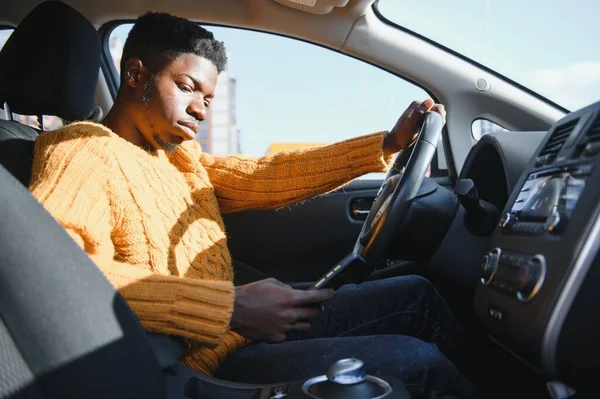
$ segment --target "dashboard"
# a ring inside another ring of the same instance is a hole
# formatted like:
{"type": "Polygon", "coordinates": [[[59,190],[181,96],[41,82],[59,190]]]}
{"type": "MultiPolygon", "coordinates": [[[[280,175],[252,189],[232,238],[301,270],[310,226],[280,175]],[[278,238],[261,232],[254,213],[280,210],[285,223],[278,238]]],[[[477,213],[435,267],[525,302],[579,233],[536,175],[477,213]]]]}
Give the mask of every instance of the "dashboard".
{"type": "MultiPolygon", "coordinates": [[[[574,387],[594,382],[594,370],[600,369],[600,319],[595,315],[600,295],[598,289],[600,282],[600,125],[600,102],[568,114],[547,132],[522,132],[518,140],[504,140],[503,135],[484,137],[473,149],[464,169],[464,177],[480,181],[477,185],[481,197],[503,209],[502,216],[492,236],[489,251],[482,259],[474,301],[475,312],[493,338],[506,349],[534,368],[574,387]]],[[[507,136],[515,133],[502,133],[507,136]]]]}
{"type": "Polygon", "coordinates": [[[472,148],[467,157],[459,179],[471,179],[477,188],[480,198],[494,205],[499,209],[503,209],[521,174],[529,162],[532,156],[544,138],[547,132],[535,131],[521,131],[517,132],[497,132],[485,135],[472,148]]]}

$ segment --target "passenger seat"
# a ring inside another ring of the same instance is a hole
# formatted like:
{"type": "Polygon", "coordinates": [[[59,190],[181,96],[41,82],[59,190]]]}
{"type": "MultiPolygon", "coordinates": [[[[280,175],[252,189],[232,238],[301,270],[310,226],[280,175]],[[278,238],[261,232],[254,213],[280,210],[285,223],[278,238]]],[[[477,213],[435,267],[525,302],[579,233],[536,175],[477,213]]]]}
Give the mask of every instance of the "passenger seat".
{"type": "MultiPolygon", "coordinates": [[[[83,120],[89,116],[94,105],[95,90],[100,68],[100,42],[98,33],[92,24],[76,10],[59,1],[50,1],[42,3],[26,16],[10,37],[0,53],[0,108],[7,105],[11,112],[23,115],[53,115],[68,121],[83,120]]],[[[40,131],[15,121],[0,120],[0,163],[24,185],[28,186],[31,176],[34,142],[40,131]]]]}

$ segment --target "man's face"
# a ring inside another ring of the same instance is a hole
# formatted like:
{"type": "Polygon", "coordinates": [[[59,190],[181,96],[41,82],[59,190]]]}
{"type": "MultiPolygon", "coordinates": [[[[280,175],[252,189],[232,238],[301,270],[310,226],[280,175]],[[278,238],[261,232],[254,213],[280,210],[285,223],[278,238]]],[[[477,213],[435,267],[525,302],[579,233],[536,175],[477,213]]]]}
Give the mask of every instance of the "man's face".
{"type": "Polygon", "coordinates": [[[143,83],[137,88],[140,108],[136,122],[136,126],[145,140],[155,149],[163,149],[170,152],[174,151],[182,142],[193,139],[199,130],[200,124],[206,117],[207,110],[213,98],[218,76],[218,71],[214,64],[206,59],[191,53],[185,53],[167,64],[161,71],[155,74],[147,74],[143,83]]]}

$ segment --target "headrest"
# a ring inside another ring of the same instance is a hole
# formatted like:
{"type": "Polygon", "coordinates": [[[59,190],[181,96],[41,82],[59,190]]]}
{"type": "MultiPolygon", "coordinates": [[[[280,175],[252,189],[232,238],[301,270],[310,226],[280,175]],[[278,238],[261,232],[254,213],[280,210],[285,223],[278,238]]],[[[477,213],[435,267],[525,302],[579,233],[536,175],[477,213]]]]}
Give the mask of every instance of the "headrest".
{"type": "Polygon", "coordinates": [[[78,12],[69,6],[59,1],[48,1],[40,4],[23,19],[8,40],[0,53],[0,108],[6,101],[12,112],[25,115],[54,115],[70,121],[85,119],[89,116],[94,105],[95,90],[100,69],[100,42],[98,33],[92,24],[78,12]]]}

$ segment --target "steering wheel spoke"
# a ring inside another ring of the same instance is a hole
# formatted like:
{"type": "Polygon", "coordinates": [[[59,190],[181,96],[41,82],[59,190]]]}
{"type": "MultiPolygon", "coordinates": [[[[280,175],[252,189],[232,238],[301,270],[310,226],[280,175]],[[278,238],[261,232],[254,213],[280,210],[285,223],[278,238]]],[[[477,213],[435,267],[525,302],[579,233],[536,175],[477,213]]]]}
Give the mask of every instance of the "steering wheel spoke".
{"type": "Polygon", "coordinates": [[[383,216],[387,214],[387,209],[391,201],[393,193],[401,180],[401,175],[397,174],[390,177],[384,181],[375,199],[368,215],[364,222],[358,242],[364,246],[370,237],[377,228],[378,224],[382,221],[383,216]]]}

